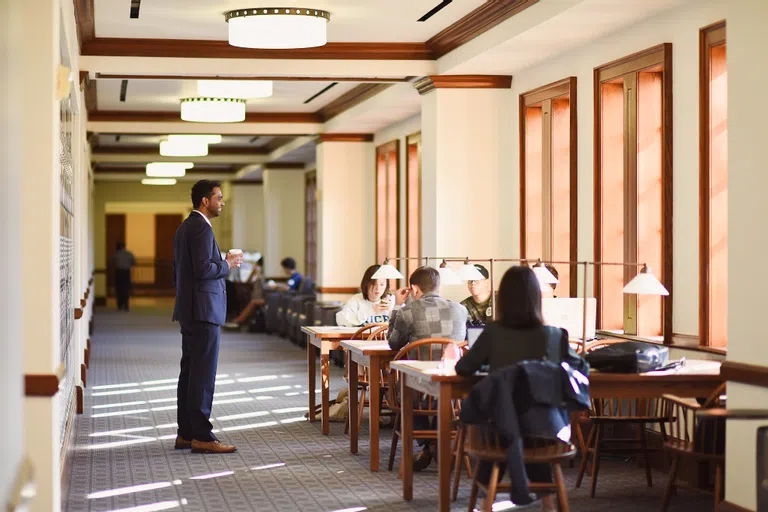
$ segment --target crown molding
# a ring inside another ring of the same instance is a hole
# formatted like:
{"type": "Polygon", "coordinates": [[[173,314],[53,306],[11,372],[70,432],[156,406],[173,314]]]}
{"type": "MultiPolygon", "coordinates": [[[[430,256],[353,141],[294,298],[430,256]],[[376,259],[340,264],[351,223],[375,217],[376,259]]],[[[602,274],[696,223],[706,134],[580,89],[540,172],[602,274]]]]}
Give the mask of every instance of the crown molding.
{"type": "Polygon", "coordinates": [[[228,41],[216,40],[125,38],[93,38],[82,43],[81,55],[92,56],[158,57],[187,58],[192,56],[199,58],[286,59],[368,60],[433,60],[435,56],[423,43],[407,43],[331,42],[319,47],[296,49],[278,49],[280,50],[242,48],[229,45],[228,41]]]}
{"type": "Polygon", "coordinates": [[[353,133],[320,133],[318,136],[318,143],[327,142],[371,142],[375,139],[373,134],[353,133]]]}
{"type": "Polygon", "coordinates": [[[345,93],[318,110],[316,113],[322,122],[326,122],[347,110],[380,93],[393,85],[390,83],[365,83],[357,86],[345,93]]]}
{"type": "MultiPolygon", "coordinates": [[[[134,154],[160,156],[158,145],[146,146],[100,146],[98,145],[93,147],[91,152],[92,156],[111,154],[134,154]]],[[[269,155],[272,150],[268,146],[255,148],[243,147],[223,147],[216,145],[209,145],[208,150],[208,155],[256,155],[260,156],[269,155]]]]}
{"type": "Polygon", "coordinates": [[[228,81],[249,80],[292,81],[335,82],[385,83],[405,83],[410,81],[414,78],[409,76],[399,77],[380,77],[358,76],[270,76],[262,75],[240,76],[219,76],[174,74],[162,75],[140,74],[122,74],[100,73],[97,72],[95,78],[100,79],[152,80],[224,80],[228,81]]]}
{"type": "Polygon", "coordinates": [[[509,89],[511,86],[512,76],[506,75],[431,75],[420,78],[412,83],[421,96],[436,89],[445,88],[480,89],[509,89]]]}
{"type": "MultiPolygon", "coordinates": [[[[96,165],[92,171],[96,174],[112,173],[119,174],[128,174],[133,175],[144,174],[146,170],[145,165],[129,166],[106,166],[96,165]]],[[[203,164],[196,164],[196,166],[186,171],[186,175],[205,174],[231,174],[236,172],[236,166],[230,166],[225,167],[219,166],[207,166],[203,164]]]]}
{"type": "MultiPolygon", "coordinates": [[[[95,111],[88,114],[88,122],[181,122],[180,112],[176,111],[95,111]]],[[[266,112],[256,113],[252,112],[246,114],[245,123],[318,123],[322,122],[321,118],[315,113],[266,112]]]]}
{"type": "Polygon", "coordinates": [[[425,46],[434,54],[435,58],[439,58],[486,32],[515,15],[536,4],[540,0],[488,0],[488,1],[425,42],[425,46]]]}

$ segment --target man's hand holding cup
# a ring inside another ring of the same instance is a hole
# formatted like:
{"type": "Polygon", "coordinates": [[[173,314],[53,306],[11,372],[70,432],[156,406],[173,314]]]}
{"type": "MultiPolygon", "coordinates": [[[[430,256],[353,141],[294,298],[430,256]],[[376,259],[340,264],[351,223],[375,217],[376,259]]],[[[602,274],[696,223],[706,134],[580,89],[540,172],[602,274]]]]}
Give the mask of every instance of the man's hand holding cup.
{"type": "Polygon", "coordinates": [[[240,249],[230,249],[226,256],[226,260],[230,268],[239,268],[243,261],[243,251],[240,249]]]}

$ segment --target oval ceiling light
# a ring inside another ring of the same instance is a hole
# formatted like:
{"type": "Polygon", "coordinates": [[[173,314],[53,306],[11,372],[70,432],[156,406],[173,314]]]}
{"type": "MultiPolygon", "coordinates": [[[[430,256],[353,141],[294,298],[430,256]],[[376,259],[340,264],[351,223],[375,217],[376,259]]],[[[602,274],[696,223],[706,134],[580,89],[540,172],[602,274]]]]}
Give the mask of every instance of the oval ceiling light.
{"type": "Polygon", "coordinates": [[[197,85],[198,96],[206,97],[251,99],[266,98],[271,97],[273,93],[273,82],[268,80],[198,80],[197,85]]]}
{"type": "Polygon", "coordinates": [[[140,181],[144,185],[174,185],[178,182],[176,179],[168,178],[145,178],[140,181]]]}
{"type": "Polygon", "coordinates": [[[194,141],[178,141],[164,140],[160,142],[159,149],[161,156],[182,157],[196,157],[208,155],[208,144],[204,142],[194,141]]]}
{"type": "Polygon", "coordinates": [[[190,141],[194,143],[217,144],[222,142],[222,135],[194,134],[169,134],[167,140],[173,144],[180,143],[186,143],[190,141]]]}
{"type": "Polygon", "coordinates": [[[241,122],[245,120],[246,108],[246,103],[245,99],[231,98],[193,97],[181,99],[181,119],[184,121],[214,123],[218,123],[241,122]]]}
{"type": "Polygon", "coordinates": [[[330,20],[330,12],[318,9],[277,7],[240,9],[231,11],[225,13],[225,19],[228,23],[229,45],[247,48],[270,49],[283,49],[304,48],[324,46],[327,42],[327,25],[330,20]]]}
{"type": "Polygon", "coordinates": [[[164,178],[181,177],[185,176],[186,170],[194,167],[193,162],[154,162],[146,164],[146,175],[149,177],[159,177],[164,178]]]}

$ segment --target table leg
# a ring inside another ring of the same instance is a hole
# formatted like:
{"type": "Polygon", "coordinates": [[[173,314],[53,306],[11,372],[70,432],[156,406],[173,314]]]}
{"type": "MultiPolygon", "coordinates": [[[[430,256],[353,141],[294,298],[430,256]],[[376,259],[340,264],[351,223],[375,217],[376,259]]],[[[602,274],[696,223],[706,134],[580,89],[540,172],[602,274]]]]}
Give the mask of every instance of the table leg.
{"type": "Polygon", "coordinates": [[[411,389],[407,387],[407,375],[400,373],[400,380],[401,412],[402,455],[401,459],[403,484],[403,499],[407,501],[411,501],[413,497],[413,393],[411,389]]]}
{"type": "Polygon", "coordinates": [[[379,471],[379,425],[381,392],[380,383],[380,360],[378,356],[371,356],[370,360],[369,375],[369,426],[370,448],[370,471],[379,471]]]}
{"type": "Polygon", "coordinates": [[[442,512],[448,512],[450,509],[450,481],[452,461],[451,445],[452,417],[451,384],[441,383],[438,407],[438,476],[439,483],[438,492],[438,510],[442,512]]]}
{"type": "Polygon", "coordinates": [[[349,411],[350,452],[354,454],[358,454],[358,438],[359,434],[358,427],[358,363],[352,360],[350,351],[346,351],[347,355],[348,370],[349,374],[348,379],[349,411]]]}
{"type": "Polygon", "coordinates": [[[314,422],[315,418],[316,396],[315,397],[316,379],[316,353],[314,345],[312,345],[310,336],[308,337],[307,348],[308,376],[309,417],[309,422],[314,422]]]}
{"type": "Polygon", "coordinates": [[[329,409],[330,405],[329,388],[330,371],[329,354],[321,352],[321,394],[322,412],[321,416],[322,420],[322,432],[325,436],[329,434],[329,409]]]}

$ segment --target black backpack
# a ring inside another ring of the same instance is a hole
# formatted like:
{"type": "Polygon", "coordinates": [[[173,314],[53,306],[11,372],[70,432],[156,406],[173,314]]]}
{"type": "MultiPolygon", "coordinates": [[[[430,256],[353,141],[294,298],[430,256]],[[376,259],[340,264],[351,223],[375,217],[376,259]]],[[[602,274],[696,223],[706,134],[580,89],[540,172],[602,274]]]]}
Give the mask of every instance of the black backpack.
{"type": "Polygon", "coordinates": [[[669,356],[669,348],[654,344],[635,341],[629,341],[605,346],[587,354],[586,359],[592,369],[608,373],[641,373],[659,369],[667,364],[669,356]]]}

